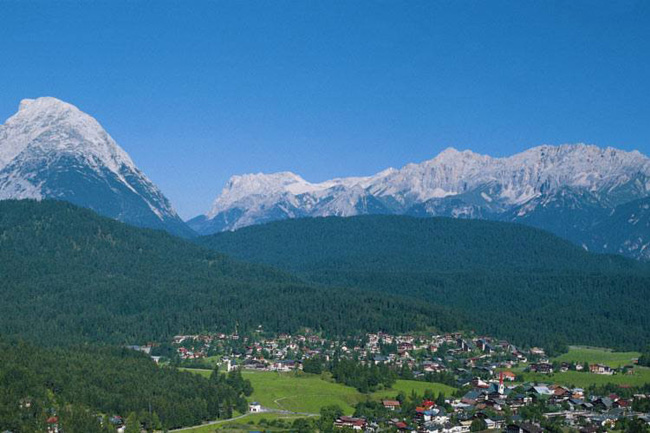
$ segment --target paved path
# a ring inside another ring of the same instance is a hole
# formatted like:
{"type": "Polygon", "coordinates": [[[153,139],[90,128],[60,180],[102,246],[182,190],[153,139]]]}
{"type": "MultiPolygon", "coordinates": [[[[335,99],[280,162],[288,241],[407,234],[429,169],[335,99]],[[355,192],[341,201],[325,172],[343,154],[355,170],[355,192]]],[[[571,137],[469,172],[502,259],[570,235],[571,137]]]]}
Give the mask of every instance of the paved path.
{"type": "MultiPolygon", "coordinates": [[[[294,415],[298,415],[308,417],[320,416],[316,413],[300,412],[294,412],[286,410],[272,409],[263,407],[261,412],[256,412],[252,413],[250,412],[232,418],[220,420],[212,421],[198,425],[194,426],[171,430],[168,432],[180,432],[206,426],[215,425],[226,423],[238,420],[247,417],[251,415],[269,413],[279,414],[294,415]]],[[[279,405],[276,399],[275,403],[279,405]]]]}

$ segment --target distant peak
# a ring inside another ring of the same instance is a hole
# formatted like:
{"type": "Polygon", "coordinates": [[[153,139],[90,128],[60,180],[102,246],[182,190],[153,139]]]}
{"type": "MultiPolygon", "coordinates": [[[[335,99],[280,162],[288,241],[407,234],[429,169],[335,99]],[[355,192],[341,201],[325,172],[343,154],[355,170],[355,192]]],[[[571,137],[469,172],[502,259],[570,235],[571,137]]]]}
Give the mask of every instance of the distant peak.
{"type": "Polygon", "coordinates": [[[448,147],[438,154],[432,161],[453,161],[465,159],[481,159],[490,158],[489,156],[478,154],[470,150],[466,150],[460,151],[453,147],[448,147]]]}
{"type": "Polygon", "coordinates": [[[441,152],[440,152],[438,156],[455,155],[460,153],[460,151],[453,147],[448,147],[441,152]]]}
{"type": "Polygon", "coordinates": [[[24,99],[20,101],[19,107],[19,111],[23,111],[24,110],[36,100],[33,99],[24,99]]]}
{"type": "Polygon", "coordinates": [[[41,110],[54,108],[65,109],[71,109],[79,110],[75,106],[54,97],[40,97],[35,99],[31,99],[27,98],[22,100],[19,105],[19,111],[23,111],[29,109],[34,109],[41,110]]]}

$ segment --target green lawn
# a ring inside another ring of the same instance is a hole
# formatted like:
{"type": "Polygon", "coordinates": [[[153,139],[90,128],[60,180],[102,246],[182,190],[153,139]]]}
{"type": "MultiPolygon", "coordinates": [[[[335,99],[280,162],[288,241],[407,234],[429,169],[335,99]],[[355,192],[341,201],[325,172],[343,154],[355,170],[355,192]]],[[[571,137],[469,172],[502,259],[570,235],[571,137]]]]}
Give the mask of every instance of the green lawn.
{"type": "Polygon", "coordinates": [[[361,394],[353,388],[321,379],[319,375],[269,372],[251,372],[243,371],[243,376],[251,381],[254,391],[251,400],[259,401],[264,407],[287,410],[296,412],[319,413],[321,407],[336,404],[340,406],[345,412],[350,414],[354,411],[354,407],[362,398],[361,394]]]}
{"type": "MultiPolygon", "coordinates": [[[[254,391],[249,400],[259,402],[265,407],[292,411],[318,414],[321,407],[334,404],[338,405],[348,414],[352,414],[357,403],[369,399],[394,398],[401,390],[408,395],[414,390],[419,394],[423,394],[425,390],[431,389],[436,395],[441,392],[451,396],[455,389],[446,385],[416,381],[398,380],[393,388],[383,390],[367,395],[359,393],[356,389],[324,379],[321,376],[301,373],[255,372],[242,371],[243,376],[251,381],[254,391]]],[[[186,370],[207,376],[212,373],[208,370],[186,370]]]]}
{"type": "MultiPolygon", "coordinates": [[[[533,382],[552,383],[585,388],[591,385],[604,385],[610,383],[620,385],[627,385],[636,386],[650,383],[650,368],[635,367],[632,375],[617,374],[612,376],[594,374],[582,371],[558,372],[550,375],[535,373],[523,373],[523,368],[513,369],[517,377],[517,382],[533,382]]],[[[631,365],[633,359],[641,355],[637,352],[615,352],[608,349],[578,346],[570,346],[568,353],[556,357],[553,361],[564,362],[587,363],[591,364],[598,363],[605,364],[615,368],[625,365],[631,365]]]]}
{"type": "Polygon", "coordinates": [[[632,359],[640,357],[640,353],[636,352],[615,352],[608,349],[576,346],[571,346],[568,353],[562,355],[554,359],[555,360],[560,362],[595,363],[605,364],[616,369],[621,366],[632,364],[632,359]]]}
{"type": "Polygon", "coordinates": [[[456,389],[447,385],[436,383],[431,383],[418,381],[404,380],[397,380],[391,389],[381,390],[370,395],[374,399],[393,399],[400,391],[404,392],[408,397],[414,389],[418,395],[423,395],[426,390],[431,390],[436,397],[440,393],[444,393],[447,397],[451,396],[456,389]]]}
{"type": "Polygon", "coordinates": [[[526,373],[519,371],[514,371],[517,375],[517,382],[537,382],[557,384],[585,388],[591,385],[603,385],[608,383],[637,386],[650,383],[650,368],[636,367],[634,375],[628,375],[618,374],[611,376],[594,374],[586,372],[571,371],[554,373],[549,375],[537,373],[526,373]]]}

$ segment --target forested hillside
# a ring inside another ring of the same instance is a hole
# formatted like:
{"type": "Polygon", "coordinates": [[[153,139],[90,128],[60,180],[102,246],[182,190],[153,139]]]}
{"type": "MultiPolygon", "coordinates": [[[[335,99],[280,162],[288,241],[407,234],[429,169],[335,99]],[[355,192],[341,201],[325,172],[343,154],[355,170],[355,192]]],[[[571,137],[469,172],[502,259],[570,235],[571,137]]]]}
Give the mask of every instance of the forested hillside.
{"type": "Polygon", "coordinates": [[[246,396],[253,392],[250,383],[242,378],[238,371],[228,375],[215,373],[210,379],[171,368],[159,368],[147,355],[127,349],[84,347],[42,349],[29,344],[0,341],[0,429],[18,432],[46,431],[46,419],[56,415],[59,424],[66,432],[83,433],[115,432],[106,421],[102,428],[95,414],[120,415],[125,419],[130,414],[148,430],[194,425],[206,420],[231,417],[235,410],[243,411],[247,408],[246,396]]]}
{"type": "Polygon", "coordinates": [[[304,326],[334,334],[346,334],[358,331],[406,331],[425,326],[438,326],[446,330],[462,327],[462,319],[433,304],[357,290],[327,289],[312,286],[286,273],[263,266],[242,263],[162,232],[132,227],[97,215],[91,211],[62,202],[2,201],[0,205],[0,293],[0,334],[18,336],[51,345],[85,341],[116,343],[138,343],[163,340],[180,333],[233,330],[237,324],[240,330],[263,325],[267,330],[292,332],[304,326]]]}
{"type": "Polygon", "coordinates": [[[543,344],[547,346],[577,343],[633,348],[641,348],[650,337],[650,306],[645,300],[650,294],[650,274],[648,266],[622,257],[592,254],[544,231],[520,225],[485,221],[440,218],[422,219],[399,216],[365,216],[348,218],[324,218],[287,220],[199,238],[198,243],[249,262],[268,264],[299,273],[310,280],[323,284],[377,290],[442,304],[467,314],[470,324],[480,331],[510,338],[521,344],[543,344]]]}

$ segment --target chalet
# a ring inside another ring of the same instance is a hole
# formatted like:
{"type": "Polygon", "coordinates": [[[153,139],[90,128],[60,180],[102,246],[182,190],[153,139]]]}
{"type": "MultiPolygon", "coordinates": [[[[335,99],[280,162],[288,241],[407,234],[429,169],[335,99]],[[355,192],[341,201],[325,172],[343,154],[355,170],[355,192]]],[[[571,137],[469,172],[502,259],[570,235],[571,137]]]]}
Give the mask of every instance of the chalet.
{"type": "Polygon", "coordinates": [[[487,388],[489,387],[489,383],[485,382],[485,381],[478,377],[475,377],[471,382],[472,386],[476,387],[477,388],[487,388]]]}
{"type": "Polygon", "coordinates": [[[484,397],[482,393],[478,391],[474,390],[470,391],[468,391],[461,399],[461,403],[469,405],[474,405],[478,403],[479,401],[483,401],[484,397]]]}
{"type": "Polygon", "coordinates": [[[550,396],[554,395],[554,392],[546,386],[540,385],[536,386],[531,386],[527,391],[532,394],[534,395],[541,396],[550,396]]]}
{"type": "Polygon", "coordinates": [[[486,353],[490,354],[495,352],[495,350],[493,346],[489,343],[484,340],[479,340],[479,348],[485,353],[486,353]]]}
{"type": "Polygon", "coordinates": [[[296,361],[292,360],[279,360],[281,361],[277,361],[272,364],[271,369],[276,371],[285,372],[291,371],[298,368],[300,366],[299,365],[296,361]]]}
{"type": "Polygon", "coordinates": [[[461,433],[464,431],[462,426],[456,426],[449,422],[439,423],[432,421],[425,424],[421,430],[424,433],[461,433]]]}
{"type": "Polygon", "coordinates": [[[249,404],[249,412],[253,413],[257,413],[262,412],[262,407],[260,403],[258,402],[253,402],[249,404]]]}
{"type": "Polygon", "coordinates": [[[373,357],[373,361],[376,365],[379,364],[383,364],[388,362],[389,360],[390,359],[386,356],[382,355],[376,355],[373,357]]]}
{"type": "Polygon", "coordinates": [[[504,423],[502,419],[500,418],[490,418],[488,417],[484,419],[488,430],[493,430],[502,428],[504,423]]]}
{"type": "Polygon", "coordinates": [[[263,362],[258,360],[253,359],[249,359],[245,361],[244,360],[243,367],[244,369],[251,370],[265,370],[267,367],[266,363],[263,362]]]}
{"type": "Polygon", "coordinates": [[[358,418],[347,416],[341,416],[335,421],[334,426],[338,428],[342,428],[346,427],[351,428],[355,430],[364,430],[368,422],[363,418],[358,418]]]}
{"type": "Polygon", "coordinates": [[[399,421],[393,424],[399,431],[407,431],[411,430],[407,423],[403,421],[399,421]]]}
{"type": "Polygon", "coordinates": [[[444,408],[431,408],[433,409],[426,410],[423,415],[423,420],[426,422],[432,422],[438,424],[442,424],[449,421],[449,417],[444,408]]]}
{"type": "Polygon", "coordinates": [[[399,401],[395,400],[382,400],[382,403],[384,407],[385,408],[393,411],[401,408],[401,404],[399,401]]]}
{"type": "Polygon", "coordinates": [[[501,373],[504,380],[513,381],[515,381],[516,377],[516,375],[511,371],[504,371],[501,373]]]}
{"type": "Polygon", "coordinates": [[[614,402],[608,397],[603,397],[597,399],[592,402],[593,406],[596,410],[603,411],[607,411],[611,409],[612,409],[613,405],[614,402]]]}
{"type": "Polygon", "coordinates": [[[571,395],[571,393],[569,389],[565,387],[561,386],[553,386],[549,388],[552,389],[553,393],[553,397],[555,402],[562,401],[568,399],[571,395]]]}
{"type": "Polygon", "coordinates": [[[461,351],[466,352],[471,352],[475,348],[473,344],[465,339],[460,338],[457,340],[457,344],[461,351]]]}
{"type": "Polygon", "coordinates": [[[608,366],[603,364],[591,364],[589,367],[591,373],[597,374],[610,375],[614,374],[614,370],[608,366]]]}
{"type": "Polygon", "coordinates": [[[524,394],[519,394],[513,395],[511,394],[508,399],[510,407],[512,408],[516,408],[524,406],[528,404],[532,401],[532,398],[524,394]]]}
{"type": "Polygon", "coordinates": [[[623,399],[619,399],[614,402],[614,407],[617,408],[621,408],[625,409],[631,407],[631,402],[628,400],[623,399]]]}
{"type": "Polygon", "coordinates": [[[571,397],[575,399],[580,399],[584,398],[584,390],[581,388],[575,388],[571,390],[572,393],[571,397]]]}
{"type": "Polygon", "coordinates": [[[539,363],[532,363],[530,366],[530,371],[533,372],[548,374],[553,373],[553,368],[552,364],[548,363],[541,362],[539,363]]]}
{"type": "Polygon", "coordinates": [[[497,411],[501,411],[506,405],[506,401],[502,399],[497,399],[499,398],[493,399],[491,398],[487,400],[486,399],[485,404],[486,406],[492,408],[497,411]]]}

